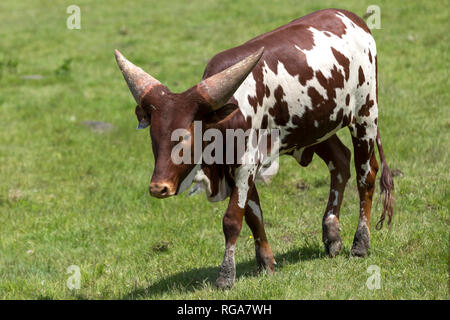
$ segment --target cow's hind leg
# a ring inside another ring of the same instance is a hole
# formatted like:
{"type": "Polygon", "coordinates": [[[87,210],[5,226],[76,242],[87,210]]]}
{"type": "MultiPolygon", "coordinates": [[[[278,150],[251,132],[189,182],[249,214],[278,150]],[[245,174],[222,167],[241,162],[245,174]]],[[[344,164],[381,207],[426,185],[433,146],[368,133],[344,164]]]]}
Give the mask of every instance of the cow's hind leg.
{"type": "Polygon", "coordinates": [[[360,202],[360,212],[358,226],[354,238],[351,254],[354,256],[363,257],[367,255],[370,247],[370,233],[369,226],[372,203],[372,197],[374,192],[375,186],[376,175],[379,168],[374,151],[374,147],[376,136],[372,136],[366,135],[363,139],[352,136],[352,140],[354,148],[354,154],[355,168],[357,175],[357,183],[360,202]]]}
{"type": "Polygon", "coordinates": [[[342,243],[339,233],[340,229],[339,220],[340,209],[346,184],[350,176],[350,163],[351,155],[350,151],[340,140],[335,134],[329,139],[311,147],[296,150],[291,153],[302,166],[307,166],[312,160],[314,153],[317,153],[325,162],[330,172],[330,192],[327,206],[323,217],[322,226],[322,238],[326,252],[331,257],[335,256],[341,251],[342,243]]]}
{"type": "Polygon", "coordinates": [[[335,134],[327,140],[317,145],[315,151],[323,160],[327,165],[330,172],[330,193],[326,209],[323,217],[322,226],[322,238],[326,252],[331,257],[335,256],[341,251],[342,243],[339,233],[340,229],[339,220],[340,209],[347,181],[350,177],[350,163],[351,155],[350,151],[340,140],[335,134]]]}
{"type": "Polygon", "coordinates": [[[275,261],[269,244],[266,235],[263,222],[263,217],[259,199],[257,191],[255,185],[249,198],[248,203],[245,210],[245,220],[252,232],[254,240],[256,257],[258,268],[260,272],[264,269],[270,274],[273,273],[275,261]]]}

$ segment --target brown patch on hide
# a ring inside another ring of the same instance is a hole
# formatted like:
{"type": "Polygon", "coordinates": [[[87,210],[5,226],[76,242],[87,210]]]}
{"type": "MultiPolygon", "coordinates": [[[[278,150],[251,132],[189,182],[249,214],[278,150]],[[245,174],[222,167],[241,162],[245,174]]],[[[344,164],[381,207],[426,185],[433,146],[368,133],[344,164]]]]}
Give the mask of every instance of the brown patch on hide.
{"type": "Polygon", "coordinates": [[[374,104],[374,101],[370,99],[370,95],[368,94],[367,94],[365,103],[361,106],[358,112],[359,117],[360,116],[364,116],[366,117],[370,116],[370,110],[374,104]]]}
{"type": "Polygon", "coordinates": [[[360,86],[364,83],[365,79],[364,73],[361,66],[360,66],[358,70],[358,79],[359,81],[358,86],[360,86]]]}
{"type": "Polygon", "coordinates": [[[290,116],[287,102],[284,99],[284,92],[282,87],[280,86],[279,86],[275,89],[274,94],[276,101],[273,107],[269,109],[269,114],[273,117],[276,124],[282,126],[286,125],[288,123],[290,116]]]}
{"type": "Polygon", "coordinates": [[[348,81],[350,73],[349,69],[350,63],[349,59],[346,57],[340,52],[332,47],[331,48],[332,52],[338,63],[343,67],[345,75],[345,81],[348,81]]]}

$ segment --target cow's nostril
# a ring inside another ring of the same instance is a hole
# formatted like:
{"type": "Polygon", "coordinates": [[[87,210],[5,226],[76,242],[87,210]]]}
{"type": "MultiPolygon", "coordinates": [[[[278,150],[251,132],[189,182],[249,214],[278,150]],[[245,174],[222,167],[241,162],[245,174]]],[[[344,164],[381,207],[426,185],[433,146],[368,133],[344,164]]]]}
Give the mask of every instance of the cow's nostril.
{"type": "Polygon", "coordinates": [[[167,195],[168,191],[168,187],[166,186],[165,186],[161,189],[160,194],[163,195],[167,195]]]}

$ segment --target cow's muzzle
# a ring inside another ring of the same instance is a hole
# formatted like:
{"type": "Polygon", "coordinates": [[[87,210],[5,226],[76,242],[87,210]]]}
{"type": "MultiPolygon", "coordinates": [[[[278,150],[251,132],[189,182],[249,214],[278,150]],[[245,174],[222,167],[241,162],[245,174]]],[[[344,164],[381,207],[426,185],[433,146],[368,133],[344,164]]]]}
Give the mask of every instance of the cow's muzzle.
{"type": "Polygon", "coordinates": [[[165,198],[171,196],[172,196],[176,193],[176,189],[172,184],[164,182],[151,182],[149,186],[149,191],[151,195],[151,196],[159,198],[165,198]]]}

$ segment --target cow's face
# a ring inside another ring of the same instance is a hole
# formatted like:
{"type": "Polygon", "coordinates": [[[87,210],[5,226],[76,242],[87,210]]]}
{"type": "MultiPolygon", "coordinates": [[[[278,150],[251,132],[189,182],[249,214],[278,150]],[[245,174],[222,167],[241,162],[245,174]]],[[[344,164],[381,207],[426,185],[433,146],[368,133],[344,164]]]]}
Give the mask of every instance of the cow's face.
{"type": "Polygon", "coordinates": [[[206,79],[183,93],[177,94],[173,93],[158,81],[127,60],[116,50],[116,60],[133,95],[138,104],[135,111],[139,122],[138,128],[143,129],[150,125],[150,134],[155,162],[155,166],[149,187],[150,195],[160,198],[164,198],[180,193],[189,187],[193,180],[199,159],[194,159],[194,141],[196,141],[194,134],[194,121],[202,121],[212,112],[221,108],[231,97],[253,68],[257,64],[263,53],[263,47],[257,52],[251,55],[234,65],[206,79]],[[172,158],[174,148],[181,143],[186,145],[182,150],[190,149],[190,161],[177,162],[172,158]],[[178,139],[173,139],[175,130],[184,132],[183,136],[178,139]]]}
{"type": "Polygon", "coordinates": [[[202,116],[202,110],[207,110],[208,106],[202,104],[201,100],[194,98],[196,92],[192,90],[182,94],[172,94],[169,89],[161,85],[154,88],[142,98],[140,105],[136,107],[136,114],[141,128],[145,127],[146,122],[150,127],[150,135],[155,164],[153,173],[149,187],[150,194],[155,197],[162,198],[168,197],[184,191],[191,184],[195,174],[194,147],[195,136],[194,135],[194,120],[199,120],[202,116]],[[190,150],[188,160],[179,163],[172,158],[176,145],[183,144],[183,149],[176,155],[183,157],[183,150],[190,150]],[[182,132],[182,135],[175,135],[176,132],[182,132]]]}

